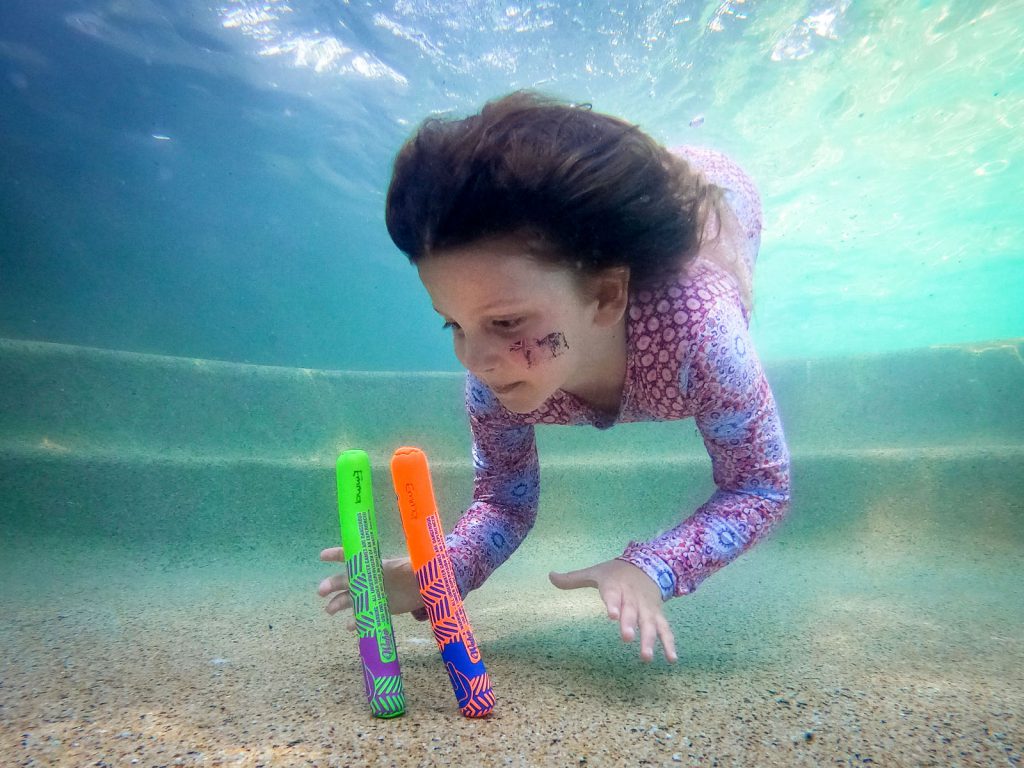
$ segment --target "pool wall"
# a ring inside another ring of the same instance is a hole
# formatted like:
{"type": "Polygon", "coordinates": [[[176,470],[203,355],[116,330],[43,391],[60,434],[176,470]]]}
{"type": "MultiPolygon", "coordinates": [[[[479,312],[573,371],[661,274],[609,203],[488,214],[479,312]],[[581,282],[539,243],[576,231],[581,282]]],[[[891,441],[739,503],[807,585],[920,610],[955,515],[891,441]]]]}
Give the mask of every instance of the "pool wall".
{"type": "MultiPolygon", "coordinates": [[[[402,547],[386,466],[392,451],[403,443],[423,447],[431,458],[442,514],[450,525],[471,498],[470,439],[462,404],[462,375],[442,373],[333,372],[243,365],[20,341],[0,341],[0,535],[8,545],[49,536],[76,546],[92,538],[226,551],[260,550],[265,556],[302,558],[335,540],[333,461],[339,451],[356,446],[368,451],[375,467],[375,491],[386,548],[402,547]]],[[[945,548],[965,534],[994,549],[1022,542],[1024,483],[1024,341],[1012,340],[861,358],[789,361],[767,365],[793,456],[794,504],[780,536],[820,538],[822,546],[843,546],[848,533],[879,538],[878,545],[945,548]],[[873,509],[894,507],[906,513],[902,519],[874,519],[873,509]]],[[[711,494],[710,463],[691,421],[621,425],[611,430],[538,428],[544,493],[537,532],[542,540],[573,522],[576,535],[595,540],[650,535],[711,494]]]]}

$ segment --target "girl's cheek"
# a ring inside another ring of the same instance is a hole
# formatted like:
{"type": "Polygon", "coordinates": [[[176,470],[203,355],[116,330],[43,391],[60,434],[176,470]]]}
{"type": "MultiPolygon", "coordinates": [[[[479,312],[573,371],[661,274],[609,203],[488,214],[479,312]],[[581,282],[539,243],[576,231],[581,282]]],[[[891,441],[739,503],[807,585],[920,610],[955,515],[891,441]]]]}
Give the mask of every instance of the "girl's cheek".
{"type": "Polygon", "coordinates": [[[562,331],[554,331],[539,338],[527,337],[518,340],[509,346],[508,351],[517,362],[523,363],[527,369],[546,364],[563,354],[570,348],[562,331]]]}
{"type": "Polygon", "coordinates": [[[456,337],[453,342],[453,346],[455,355],[460,364],[469,371],[468,362],[465,353],[466,349],[464,340],[456,337]]]}

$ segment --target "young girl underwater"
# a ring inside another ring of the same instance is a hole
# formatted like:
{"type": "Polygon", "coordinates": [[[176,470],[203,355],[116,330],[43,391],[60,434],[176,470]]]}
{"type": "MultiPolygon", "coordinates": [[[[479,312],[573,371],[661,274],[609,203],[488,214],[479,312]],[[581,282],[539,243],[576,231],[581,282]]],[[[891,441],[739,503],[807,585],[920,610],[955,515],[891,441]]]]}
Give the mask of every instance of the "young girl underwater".
{"type": "MultiPolygon", "coordinates": [[[[576,571],[548,575],[559,589],[595,588],[626,643],[640,638],[640,659],[652,661],[656,638],[670,663],[677,659],[672,630],[663,614],[662,601],[693,592],[705,578],[765,537],[782,518],[789,504],[789,457],[776,405],[748,333],[753,271],[760,240],[761,208],[755,185],[735,163],[716,151],[687,146],[668,151],[627,121],[520,91],[487,104],[479,114],[460,120],[428,119],[398,153],[387,200],[387,228],[396,245],[408,255],[445,326],[452,331],[456,356],[467,371],[465,398],[473,437],[474,500],[446,539],[462,595],[476,588],[518,547],[535,522],[539,498],[539,466],[534,433],[535,424],[592,425],[603,430],[621,422],[695,419],[710,455],[717,492],[675,527],[648,541],[632,541],[619,557],[576,571]]],[[[407,557],[383,562],[391,612],[423,611],[416,581],[407,557]]],[[[353,608],[344,574],[323,579],[318,589],[330,614],[353,608]]],[[[322,560],[343,562],[341,549],[323,550],[322,560]]]]}

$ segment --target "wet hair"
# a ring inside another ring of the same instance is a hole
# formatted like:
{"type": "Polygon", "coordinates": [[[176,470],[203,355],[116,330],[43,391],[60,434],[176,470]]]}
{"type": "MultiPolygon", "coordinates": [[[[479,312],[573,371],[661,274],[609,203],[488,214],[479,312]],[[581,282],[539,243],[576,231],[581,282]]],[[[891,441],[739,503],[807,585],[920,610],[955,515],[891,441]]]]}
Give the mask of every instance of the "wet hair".
{"type": "Polygon", "coordinates": [[[564,103],[526,90],[487,103],[480,113],[463,119],[428,118],[398,152],[387,197],[386,222],[391,239],[415,263],[433,254],[489,239],[510,236],[524,236],[530,255],[593,274],[610,267],[629,266],[631,288],[650,287],[678,275],[699,250],[708,213],[717,207],[722,192],[634,125],[620,119],[593,111],[590,106],[564,103]]]}

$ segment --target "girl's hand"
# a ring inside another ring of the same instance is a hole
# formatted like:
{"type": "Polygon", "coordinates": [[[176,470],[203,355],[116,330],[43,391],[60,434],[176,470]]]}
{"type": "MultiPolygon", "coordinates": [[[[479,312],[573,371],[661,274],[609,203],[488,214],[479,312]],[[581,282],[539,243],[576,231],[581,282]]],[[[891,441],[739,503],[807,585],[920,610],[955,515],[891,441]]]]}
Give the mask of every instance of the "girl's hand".
{"type": "Polygon", "coordinates": [[[551,572],[548,577],[556,587],[567,590],[588,587],[596,588],[605,604],[609,619],[619,622],[622,640],[626,642],[633,642],[639,626],[641,660],[647,662],[653,661],[655,637],[660,639],[667,660],[673,664],[677,659],[672,631],[663,613],[661,593],[657,585],[646,573],[630,563],[620,560],[610,560],[587,568],[566,573],[551,572]]]}
{"type": "MultiPolygon", "coordinates": [[[[410,560],[406,557],[381,560],[390,613],[394,615],[413,611],[423,606],[415,574],[412,569],[410,560]]],[[[329,598],[324,611],[332,615],[342,611],[352,611],[353,603],[348,590],[348,575],[343,573],[326,578],[319,584],[318,593],[321,597],[329,598]]],[[[330,562],[345,562],[342,547],[324,549],[320,554],[320,560],[330,562]]],[[[354,617],[350,614],[346,622],[346,628],[350,631],[355,631],[356,627],[354,617]]]]}

